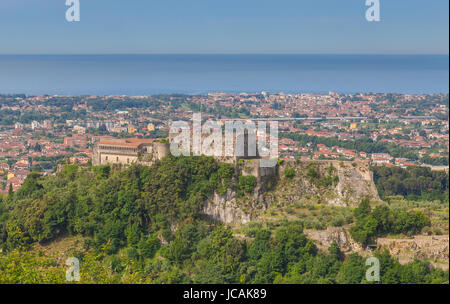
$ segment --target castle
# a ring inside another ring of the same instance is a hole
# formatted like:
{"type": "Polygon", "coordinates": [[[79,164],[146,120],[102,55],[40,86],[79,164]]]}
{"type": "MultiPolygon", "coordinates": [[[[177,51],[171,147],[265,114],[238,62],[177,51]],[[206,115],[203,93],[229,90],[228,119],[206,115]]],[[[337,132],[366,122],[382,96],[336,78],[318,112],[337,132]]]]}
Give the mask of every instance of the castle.
{"type": "MultiPolygon", "coordinates": [[[[110,137],[105,138],[95,143],[93,153],[93,165],[119,164],[124,165],[130,165],[133,163],[138,163],[144,165],[152,165],[158,160],[162,159],[170,153],[170,147],[169,140],[173,137],[171,133],[168,139],[151,139],[129,138],[121,139],[110,137]]],[[[237,165],[240,158],[246,160],[246,169],[243,175],[253,175],[259,179],[265,176],[270,176],[275,174],[275,168],[261,168],[259,165],[260,155],[252,156],[248,156],[248,137],[245,133],[244,138],[245,153],[244,156],[235,157],[213,157],[218,161],[230,163],[237,165]]]]}
{"type": "Polygon", "coordinates": [[[167,143],[160,139],[147,139],[131,138],[121,139],[111,138],[109,139],[101,140],[94,144],[93,159],[93,165],[116,164],[123,164],[125,165],[133,163],[138,163],[150,165],[156,161],[161,159],[168,155],[170,147],[169,143],[167,143]]]}

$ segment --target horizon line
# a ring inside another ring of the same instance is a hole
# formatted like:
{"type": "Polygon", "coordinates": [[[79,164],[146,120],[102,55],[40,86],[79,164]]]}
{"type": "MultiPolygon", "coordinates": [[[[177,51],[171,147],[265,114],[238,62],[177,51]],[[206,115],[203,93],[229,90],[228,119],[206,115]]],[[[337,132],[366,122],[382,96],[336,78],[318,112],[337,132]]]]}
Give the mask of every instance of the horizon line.
{"type": "Polygon", "coordinates": [[[331,53],[313,53],[291,52],[266,52],[262,53],[254,52],[195,52],[148,52],[118,52],[116,53],[0,53],[0,56],[69,56],[69,55],[73,56],[94,55],[102,56],[109,55],[339,55],[344,56],[348,55],[373,56],[449,56],[449,53],[331,53]]]}
{"type": "Polygon", "coordinates": [[[120,97],[124,96],[129,97],[150,97],[160,95],[166,95],[168,96],[173,95],[196,96],[205,96],[211,94],[240,95],[243,94],[250,94],[248,95],[259,94],[265,92],[270,94],[279,95],[283,94],[288,95],[308,94],[317,95],[328,95],[332,93],[340,95],[386,95],[390,94],[395,95],[449,95],[449,92],[430,92],[426,93],[422,92],[420,93],[402,92],[371,92],[367,91],[355,92],[331,91],[326,92],[312,91],[311,92],[305,91],[294,91],[290,92],[276,91],[265,91],[260,91],[208,91],[192,93],[172,92],[160,93],[134,94],[87,94],[89,93],[78,94],[45,93],[41,94],[28,94],[23,92],[19,93],[14,93],[0,92],[0,96],[17,95],[24,95],[27,97],[39,97],[46,96],[50,97],[54,96],[71,97],[86,97],[90,96],[103,97],[120,97]]]}

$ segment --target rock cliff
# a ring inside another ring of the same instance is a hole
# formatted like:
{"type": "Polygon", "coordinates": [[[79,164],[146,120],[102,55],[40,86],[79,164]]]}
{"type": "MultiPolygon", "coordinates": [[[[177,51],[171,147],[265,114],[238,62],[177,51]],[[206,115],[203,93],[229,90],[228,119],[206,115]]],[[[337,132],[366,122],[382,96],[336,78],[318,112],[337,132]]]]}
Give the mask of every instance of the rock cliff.
{"type": "Polygon", "coordinates": [[[257,218],[260,211],[264,211],[275,202],[281,203],[304,202],[318,203],[339,206],[357,205],[363,197],[368,197],[373,200],[379,200],[368,162],[348,162],[328,161],[306,162],[293,161],[285,163],[278,168],[266,169],[262,170],[257,167],[259,162],[247,161],[238,166],[237,171],[242,175],[254,175],[257,179],[257,185],[253,194],[242,197],[237,197],[235,192],[230,190],[224,195],[214,194],[207,201],[203,209],[204,213],[227,224],[244,224],[257,218]],[[295,175],[291,179],[284,177],[284,171],[289,168],[294,169],[295,175]],[[311,172],[316,172],[317,176],[311,177],[311,172]]]}

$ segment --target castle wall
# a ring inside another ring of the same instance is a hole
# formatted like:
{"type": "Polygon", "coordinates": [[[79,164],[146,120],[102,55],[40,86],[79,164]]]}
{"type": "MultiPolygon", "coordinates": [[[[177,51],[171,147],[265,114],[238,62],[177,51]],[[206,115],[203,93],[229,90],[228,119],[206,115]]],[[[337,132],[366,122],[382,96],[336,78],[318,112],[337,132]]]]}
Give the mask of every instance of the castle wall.
{"type": "Polygon", "coordinates": [[[119,164],[117,163],[124,164],[130,164],[138,161],[138,157],[135,155],[122,155],[107,153],[101,153],[100,160],[100,164],[119,164]]]}
{"type": "Polygon", "coordinates": [[[101,160],[99,151],[98,146],[98,145],[97,142],[94,146],[93,153],[93,157],[92,164],[95,166],[101,165],[101,160]]]}
{"type": "Polygon", "coordinates": [[[135,162],[137,163],[150,164],[165,157],[170,153],[169,148],[169,144],[165,143],[145,143],[136,148],[129,148],[110,146],[112,147],[97,144],[94,146],[93,161],[93,165],[116,164],[122,164],[126,165],[135,162]]]}
{"type": "MultiPolygon", "coordinates": [[[[139,163],[145,165],[151,165],[158,160],[160,160],[170,154],[170,143],[152,142],[154,143],[141,143],[138,147],[134,148],[127,147],[102,145],[97,143],[94,147],[93,160],[93,165],[118,164],[128,165],[134,163],[139,163]]],[[[256,177],[259,182],[265,177],[276,175],[276,168],[270,168],[260,167],[260,159],[257,157],[242,156],[244,157],[215,157],[216,161],[230,163],[236,166],[241,158],[244,163],[242,166],[237,166],[236,168],[237,172],[240,171],[242,175],[252,175],[256,177]]]]}
{"type": "Polygon", "coordinates": [[[156,160],[160,160],[170,154],[170,145],[167,143],[154,143],[153,146],[153,154],[154,152],[153,159],[156,160]]]}
{"type": "Polygon", "coordinates": [[[242,159],[243,163],[239,166],[241,175],[246,176],[247,176],[251,175],[256,177],[258,182],[262,181],[264,178],[276,175],[277,173],[277,169],[274,165],[274,167],[261,167],[260,164],[260,159],[242,159]]]}

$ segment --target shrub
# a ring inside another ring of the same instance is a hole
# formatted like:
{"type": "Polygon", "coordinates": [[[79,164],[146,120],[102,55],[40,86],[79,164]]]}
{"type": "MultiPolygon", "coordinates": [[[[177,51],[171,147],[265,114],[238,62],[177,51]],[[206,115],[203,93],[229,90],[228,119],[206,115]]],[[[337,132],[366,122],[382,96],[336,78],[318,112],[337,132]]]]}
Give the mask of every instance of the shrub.
{"type": "Polygon", "coordinates": [[[437,228],[439,227],[434,227],[433,229],[433,233],[436,235],[442,235],[442,233],[441,229],[437,228]]]}
{"type": "Polygon", "coordinates": [[[336,217],[331,221],[331,225],[335,227],[340,227],[344,225],[345,221],[344,217],[341,216],[337,216],[339,217],[336,217]]]}
{"type": "Polygon", "coordinates": [[[293,208],[291,207],[287,207],[286,210],[287,213],[290,214],[294,214],[295,212],[293,208]]]}
{"type": "Polygon", "coordinates": [[[284,176],[289,179],[292,179],[295,175],[295,170],[293,168],[289,168],[284,171],[284,176]]]}
{"type": "Polygon", "coordinates": [[[124,269],[124,266],[122,265],[122,261],[120,257],[117,255],[112,255],[110,258],[110,265],[111,271],[119,273],[124,269]]]}
{"type": "Polygon", "coordinates": [[[319,173],[317,172],[315,168],[310,167],[307,172],[307,176],[312,179],[315,179],[319,177],[319,173]]]}
{"type": "Polygon", "coordinates": [[[422,233],[429,235],[431,235],[432,232],[430,227],[426,226],[422,228],[422,233]]]}
{"type": "Polygon", "coordinates": [[[139,254],[136,248],[132,247],[130,247],[126,249],[126,253],[128,258],[132,260],[138,260],[139,258],[139,254]]]}
{"type": "Polygon", "coordinates": [[[239,176],[239,186],[241,190],[247,193],[252,193],[257,184],[256,177],[255,177],[251,175],[247,176],[239,176]]]}

